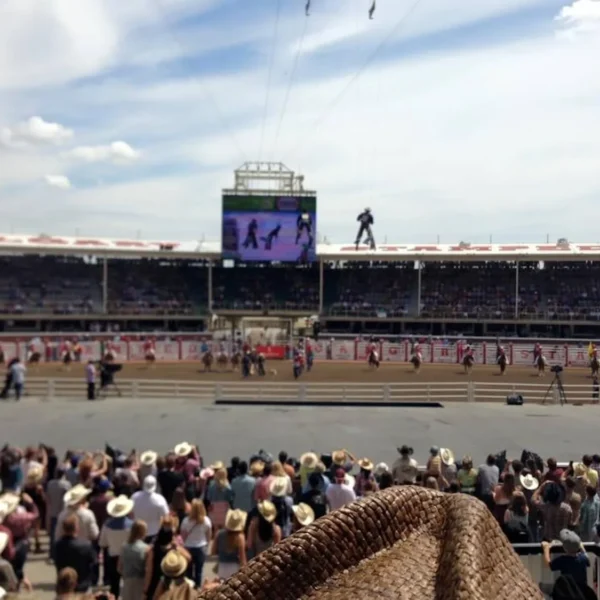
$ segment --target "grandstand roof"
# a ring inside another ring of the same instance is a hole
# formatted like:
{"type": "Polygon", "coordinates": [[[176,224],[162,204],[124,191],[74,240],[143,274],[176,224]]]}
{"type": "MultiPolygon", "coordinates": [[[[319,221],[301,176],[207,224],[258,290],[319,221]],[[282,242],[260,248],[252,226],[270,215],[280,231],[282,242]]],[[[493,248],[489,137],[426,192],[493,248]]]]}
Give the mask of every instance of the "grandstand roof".
{"type": "Polygon", "coordinates": [[[0,253],[73,255],[90,254],[99,256],[124,257],[143,257],[156,258],[170,256],[178,258],[218,258],[221,253],[221,243],[209,243],[197,241],[186,242],[162,241],[148,241],[125,239],[112,239],[89,237],[39,236],[16,235],[0,235],[0,253]]]}
{"type": "Polygon", "coordinates": [[[327,244],[319,244],[317,254],[327,260],[397,260],[448,261],[499,261],[531,260],[535,261],[554,260],[600,260],[600,243],[576,244],[569,243],[557,244],[461,244],[389,244],[379,245],[376,250],[370,250],[365,244],[358,249],[352,244],[341,245],[327,244]]]}

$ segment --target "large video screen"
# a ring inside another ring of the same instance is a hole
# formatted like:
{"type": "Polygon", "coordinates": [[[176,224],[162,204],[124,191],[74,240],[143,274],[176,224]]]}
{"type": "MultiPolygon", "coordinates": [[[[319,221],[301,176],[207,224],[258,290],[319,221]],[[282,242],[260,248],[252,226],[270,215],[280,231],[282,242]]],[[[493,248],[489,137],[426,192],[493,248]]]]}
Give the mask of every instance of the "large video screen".
{"type": "Polygon", "coordinates": [[[222,244],[222,258],[246,261],[272,261],[309,263],[316,260],[316,197],[280,196],[248,196],[223,194],[222,244]]]}

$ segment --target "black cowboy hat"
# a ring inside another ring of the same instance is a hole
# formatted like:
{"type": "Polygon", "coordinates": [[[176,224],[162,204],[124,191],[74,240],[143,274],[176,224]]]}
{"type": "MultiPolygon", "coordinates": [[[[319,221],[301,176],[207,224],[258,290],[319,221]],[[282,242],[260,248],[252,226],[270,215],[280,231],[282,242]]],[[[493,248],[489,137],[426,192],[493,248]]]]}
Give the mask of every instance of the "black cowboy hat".
{"type": "Polygon", "coordinates": [[[404,446],[397,448],[397,450],[400,454],[405,455],[412,455],[414,452],[413,448],[406,445],[402,445],[404,446]]]}

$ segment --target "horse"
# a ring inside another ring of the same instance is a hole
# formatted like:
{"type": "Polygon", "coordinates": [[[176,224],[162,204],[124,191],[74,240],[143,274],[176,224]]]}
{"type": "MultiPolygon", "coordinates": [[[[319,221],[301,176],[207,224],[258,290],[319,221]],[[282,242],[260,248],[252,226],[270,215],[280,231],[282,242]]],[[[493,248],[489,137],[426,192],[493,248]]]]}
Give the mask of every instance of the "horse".
{"type": "Polygon", "coordinates": [[[422,360],[420,354],[416,353],[411,357],[410,362],[412,363],[413,367],[415,373],[419,373],[421,368],[422,360]]]}
{"type": "Polygon", "coordinates": [[[463,359],[463,365],[465,374],[470,374],[471,371],[474,363],[474,358],[471,354],[467,354],[463,359]]]}
{"type": "Polygon", "coordinates": [[[229,358],[226,352],[219,352],[217,356],[217,366],[221,369],[227,369],[229,362],[229,358]]]}
{"type": "Polygon", "coordinates": [[[590,366],[592,374],[592,377],[597,377],[599,373],[600,369],[600,362],[597,357],[592,357],[590,360],[590,366]]]}
{"type": "Polygon", "coordinates": [[[111,363],[115,360],[116,356],[114,352],[110,349],[107,349],[104,354],[103,358],[103,362],[110,363],[111,363]]]}
{"type": "Polygon", "coordinates": [[[538,369],[538,377],[542,377],[545,373],[546,367],[547,365],[546,360],[544,356],[540,354],[536,359],[535,363],[535,367],[538,369]]]}
{"type": "Polygon", "coordinates": [[[368,364],[369,368],[374,369],[372,368],[378,369],[380,365],[379,357],[377,351],[373,350],[372,350],[369,355],[368,360],[368,364]]]}
{"type": "Polygon", "coordinates": [[[202,363],[204,367],[204,371],[207,372],[211,372],[214,359],[213,355],[211,351],[208,351],[203,354],[202,359],[202,363]]]}
{"type": "Polygon", "coordinates": [[[502,354],[498,357],[497,361],[500,368],[500,371],[501,375],[505,375],[508,362],[507,358],[505,354],[502,354]]]}
{"type": "Polygon", "coordinates": [[[155,364],[156,358],[155,353],[153,349],[151,349],[146,351],[145,355],[145,359],[147,367],[151,367],[155,364]]]}
{"type": "Polygon", "coordinates": [[[63,351],[62,356],[62,361],[64,368],[68,371],[70,371],[71,365],[71,363],[73,359],[73,354],[71,350],[67,349],[63,351]]]}
{"type": "Polygon", "coordinates": [[[29,351],[27,357],[27,363],[30,365],[36,365],[40,363],[41,359],[41,353],[37,351],[29,351]]]}
{"type": "Polygon", "coordinates": [[[237,351],[234,351],[231,357],[231,364],[232,368],[235,372],[237,370],[241,367],[242,357],[241,353],[239,350],[235,350],[237,351]]]}

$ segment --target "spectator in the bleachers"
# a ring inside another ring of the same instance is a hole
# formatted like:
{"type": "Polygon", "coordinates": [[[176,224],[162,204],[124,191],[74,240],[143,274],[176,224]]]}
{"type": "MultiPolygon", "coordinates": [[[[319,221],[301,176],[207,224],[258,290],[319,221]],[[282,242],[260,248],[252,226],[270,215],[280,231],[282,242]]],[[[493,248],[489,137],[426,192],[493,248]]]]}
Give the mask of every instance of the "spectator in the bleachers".
{"type": "Polygon", "coordinates": [[[191,509],[189,515],[185,517],[181,524],[181,535],[183,539],[185,547],[189,553],[191,558],[188,569],[187,576],[194,581],[197,588],[201,585],[203,578],[203,568],[207,553],[212,537],[212,524],[206,513],[204,503],[199,499],[194,499],[191,505],[191,509]]]}
{"type": "Polygon", "coordinates": [[[344,469],[340,467],[336,470],[334,482],[329,486],[326,492],[326,497],[330,510],[336,510],[357,499],[353,487],[353,479],[348,475],[344,469]]]}
{"type": "Polygon", "coordinates": [[[414,452],[413,449],[405,445],[397,450],[401,454],[392,467],[392,473],[395,484],[414,484],[418,473],[418,463],[412,456],[414,452]]]}
{"type": "Polygon", "coordinates": [[[572,510],[568,503],[564,502],[564,492],[560,485],[551,480],[547,480],[535,491],[532,497],[532,503],[536,506],[543,517],[543,523],[542,538],[545,540],[554,540],[559,539],[559,534],[561,530],[568,528],[572,518],[572,510]]]}
{"type": "Polygon", "coordinates": [[[238,465],[238,474],[231,482],[231,487],[233,494],[233,508],[242,510],[247,513],[251,512],[255,506],[254,492],[256,485],[256,479],[248,474],[248,465],[246,461],[241,461],[238,465]]]}
{"type": "Polygon", "coordinates": [[[213,540],[212,549],[211,554],[216,555],[217,559],[217,574],[219,578],[226,579],[235,574],[239,569],[247,564],[246,543],[244,532],[246,524],[247,514],[239,510],[229,510],[226,516],[224,528],[220,530],[213,540]]]}
{"type": "Polygon", "coordinates": [[[315,472],[309,475],[308,482],[309,489],[301,494],[301,502],[309,506],[314,511],[315,518],[319,518],[323,516],[327,513],[327,506],[326,491],[327,487],[322,487],[322,477],[319,473],[315,472]]]}
{"type": "Polygon", "coordinates": [[[123,545],[118,567],[123,579],[123,585],[121,593],[122,600],[143,600],[144,596],[144,586],[146,563],[146,557],[150,547],[143,541],[147,536],[147,528],[145,523],[140,520],[136,520],[132,525],[127,542],[123,545]]]}
{"type": "Polygon", "coordinates": [[[356,477],[355,492],[358,497],[365,495],[366,488],[373,489],[377,489],[375,478],[373,471],[374,467],[372,461],[367,458],[357,460],[357,465],[359,466],[360,470],[356,477]]]}
{"type": "Polygon", "coordinates": [[[132,499],[134,503],[133,511],[135,518],[145,521],[147,528],[147,543],[151,542],[160,530],[162,520],[169,514],[169,507],[165,495],[157,493],[157,481],[154,476],[150,475],[143,480],[143,489],[133,494],[132,499]]]}
{"type": "MultiPolygon", "coordinates": [[[[562,575],[572,577],[577,586],[582,590],[587,587],[587,571],[590,566],[590,561],[582,545],[581,540],[577,534],[565,528],[560,531],[556,539],[559,539],[563,546],[564,554],[558,556],[552,560],[550,553],[550,545],[547,541],[542,543],[544,564],[554,572],[558,572],[562,575]]],[[[540,586],[543,592],[552,595],[554,584],[540,586]]],[[[581,596],[586,598],[589,596],[581,596]]]]}
{"type": "Polygon", "coordinates": [[[457,472],[457,479],[460,485],[461,492],[472,495],[475,494],[478,472],[473,466],[473,460],[469,455],[463,457],[461,467],[457,472]]]}
{"type": "Polygon", "coordinates": [[[293,499],[288,491],[289,487],[289,480],[285,477],[274,477],[271,483],[270,488],[271,497],[270,499],[276,510],[276,518],[275,522],[280,526],[283,538],[289,536],[291,531],[293,499]]]}
{"type": "Polygon", "coordinates": [[[516,493],[518,492],[515,481],[515,474],[506,471],[503,476],[503,480],[501,484],[495,486],[493,493],[494,503],[495,509],[494,514],[500,525],[504,523],[504,514],[513,501],[516,493]]]}
{"type": "Polygon", "coordinates": [[[585,499],[581,505],[580,512],[580,525],[579,530],[581,538],[585,542],[595,541],[596,537],[596,526],[600,521],[600,501],[598,498],[596,488],[589,484],[586,489],[586,495],[585,499]]]}
{"type": "Polygon", "coordinates": [[[227,512],[230,507],[234,497],[227,476],[227,472],[225,468],[220,468],[215,470],[214,480],[209,483],[206,494],[206,499],[209,504],[209,515],[215,534],[224,526],[227,512]]]}
{"type": "Polygon", "coordinates": [[[302,488],[306,486],[308,479],[309,475],[315,470],[317,465],[319,461],[319,457],[313,452],[309,452],[304,454],[300,457],[300,480],[302,488]]]}
{"type": "Polygon", "coordinates": [[[250,520],[247,539],[247,547],[254,557],[278,542],[282,540],[282,530],[280,525],[276,523],[276,520],[278,512],[274,504],[267,500],[259,503],[258,508],[257,515],[250,520]]]}
{"type": "Polygon", "coordinates": [[[494,506],[494,499],[493,494],[495,489],[498,484],[500,473],[497,465],[496,464],[496,457],[493,455],[489,455],[486,460],[486,462],[479,467],[476,485],[477,489],[477,495],[492,511],[494,506]]]}

